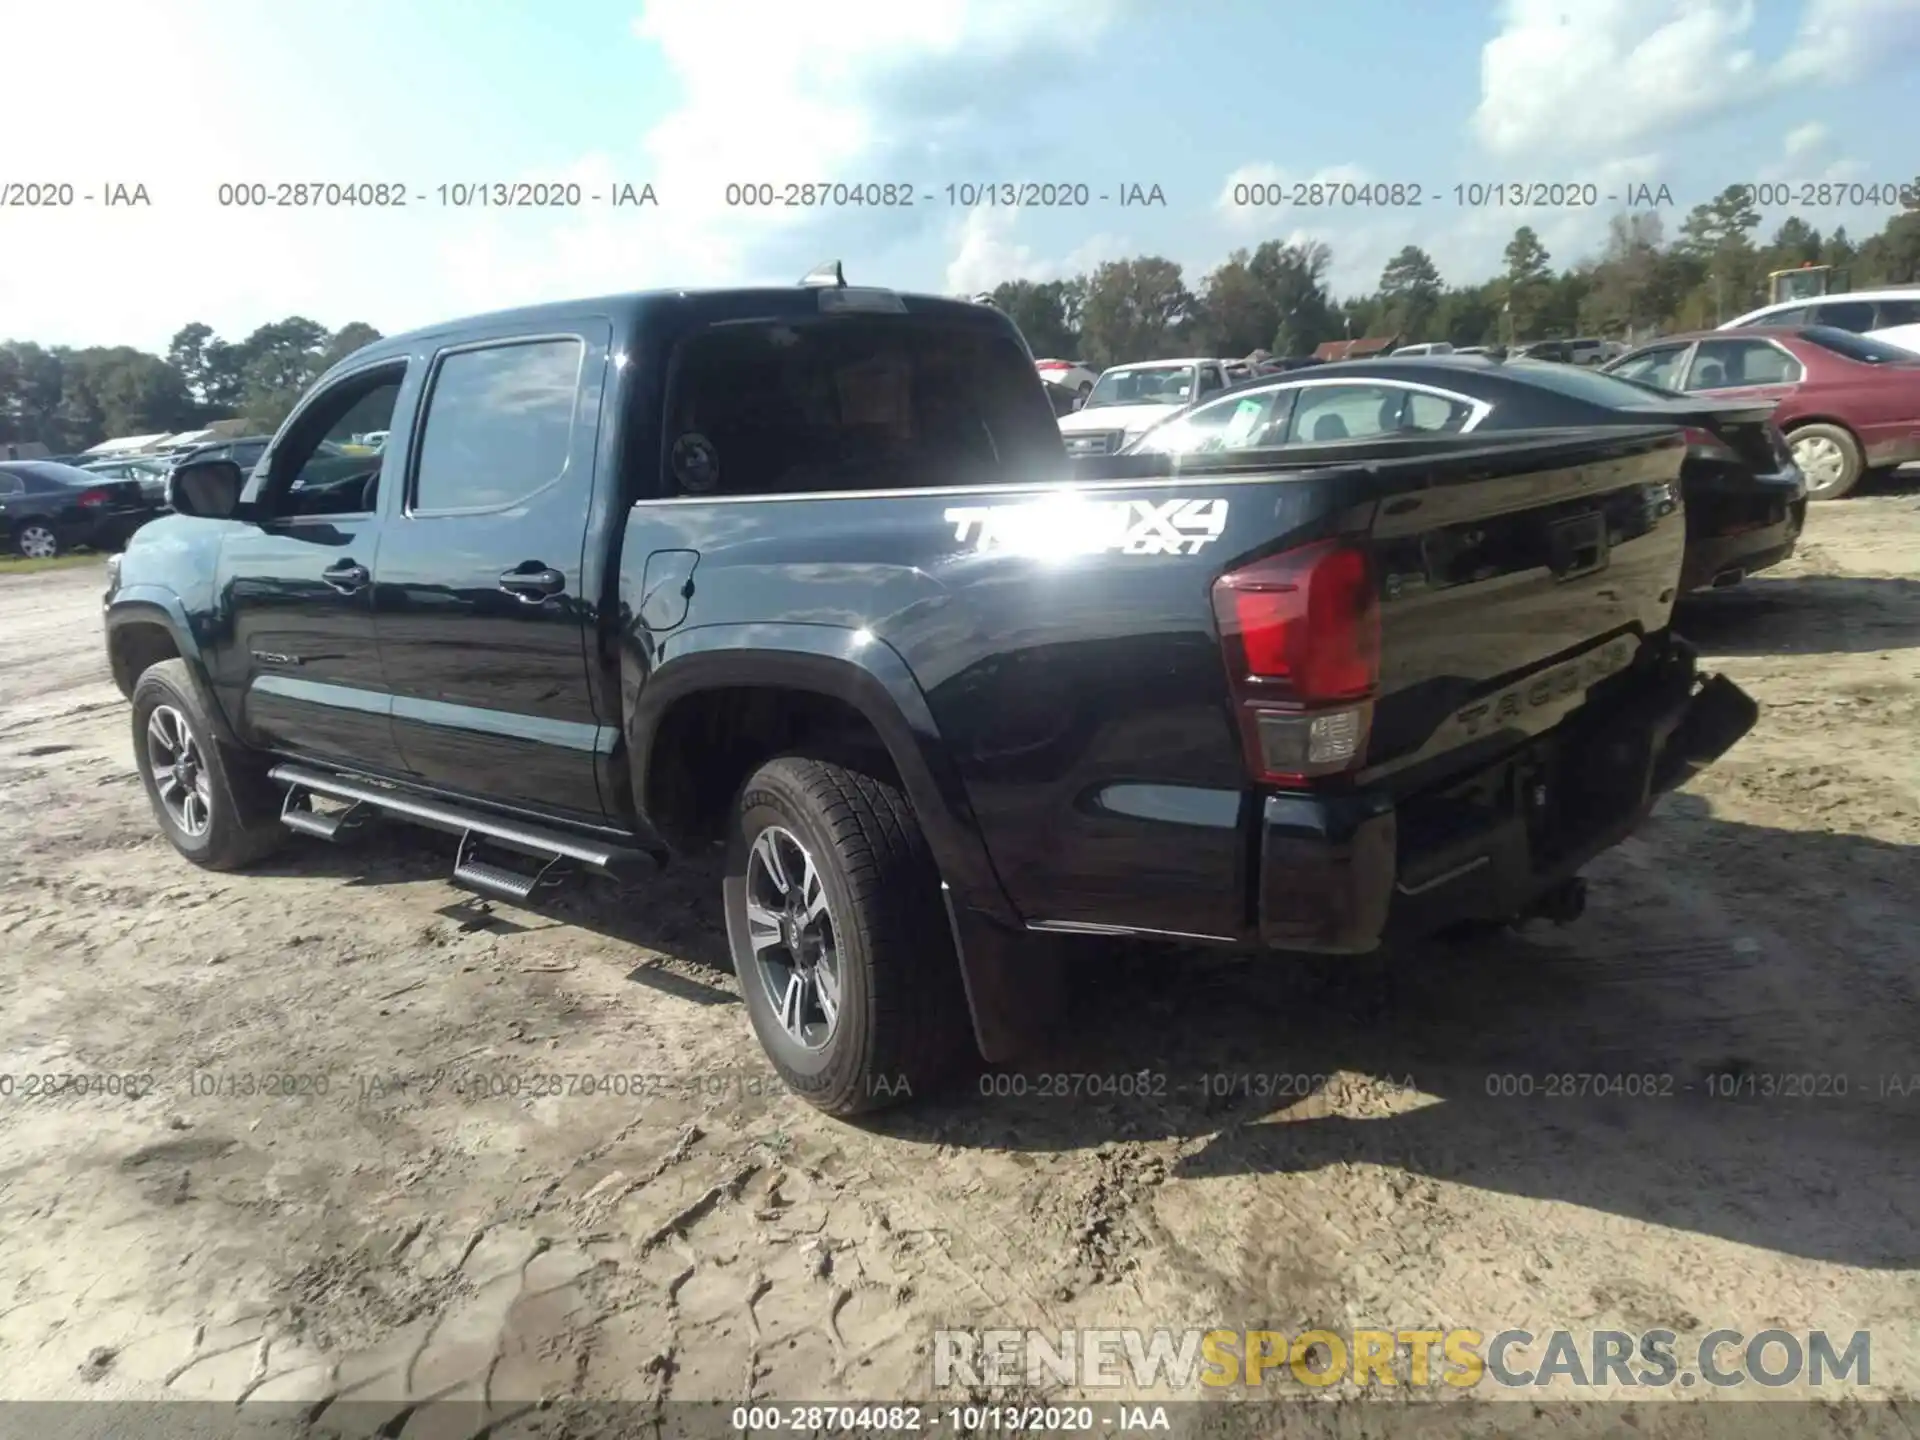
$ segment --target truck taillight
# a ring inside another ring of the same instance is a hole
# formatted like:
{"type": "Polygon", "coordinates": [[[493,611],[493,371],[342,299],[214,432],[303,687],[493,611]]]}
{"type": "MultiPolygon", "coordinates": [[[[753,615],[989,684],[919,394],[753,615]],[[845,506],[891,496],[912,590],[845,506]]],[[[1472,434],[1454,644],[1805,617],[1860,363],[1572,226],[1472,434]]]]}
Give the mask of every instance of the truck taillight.
{"type": "Polygon", "coordinates": [[[1712,431],[1701,427],[1687,427],[1684,432],[1689,453],[1700,457],[1723,462],[1739,462],[1740,456],[1732,446],[1712,431]]]}
{"type": "Polygon", "coordinates": [[[1265,559],[1219,577],[1213,587],[1212,598],[1249,767],[1258,780],[1277,785],[1297,785],[1354,768],[1364,757],[1379,674],[1379,612],[1376,577],[1367,552],[1349,541],[1322,541],[1265,559]]]}

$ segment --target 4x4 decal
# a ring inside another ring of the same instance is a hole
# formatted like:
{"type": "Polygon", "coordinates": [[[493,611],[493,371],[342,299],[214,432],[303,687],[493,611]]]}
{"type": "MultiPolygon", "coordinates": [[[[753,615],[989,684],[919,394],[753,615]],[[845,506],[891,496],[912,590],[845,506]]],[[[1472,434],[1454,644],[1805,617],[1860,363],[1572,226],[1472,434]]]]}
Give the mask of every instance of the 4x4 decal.
{"type": "Polygon", "coordinates": [[[1091,500],[1080,497],[1062,497],[1014,504],[947,509],[944,519],[955,528],[955,540],[976,550],[1041,555],[1112,553],[1141,556],[1194,554],[1224,534],[1230,506],[1223,498],[1177,498],[1165,501],[1139,500],[1091,500]]]}

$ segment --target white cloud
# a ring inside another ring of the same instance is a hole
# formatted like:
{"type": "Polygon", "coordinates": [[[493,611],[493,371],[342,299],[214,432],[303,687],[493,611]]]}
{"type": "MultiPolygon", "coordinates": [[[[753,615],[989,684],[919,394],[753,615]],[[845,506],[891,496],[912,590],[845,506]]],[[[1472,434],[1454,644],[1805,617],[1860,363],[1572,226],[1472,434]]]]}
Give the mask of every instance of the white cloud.
{"type": "MultiPolygon", "coordinates": [[[[1115,13],[1120,0],[1096,0],[1077,9],[1073,26],[1061,27],[1055,14],[1020,0],[840,0],[827,24],[816,7],[751,0],[645,0],[633,33],[659,47],[680,82],[681,100],[639,143],[640,169],[654,182],[671,222],[641,229],[606,215],[572,219],[549,234],[509,236],[502,226],[466,241],[468,269],[481,284],[508,283],[535,298],[580,293],[586,276],[604,289],[756,282],[790,283],[799,273],[767,273],[768,257],[807,226],[868,214],[865,210],[728,206],[727,183],[897,182],[905,178],[895,157],[902,149],[934,146],[955,120],[937,106],[922,114],[900,114],[889,86],[908,70],[991,66],[1035,49],[1069,51],[1094,42],[1115,13]]],[[[967,232],[979,266],[1007,261],[989,224],[967,232]]]]}
{"type": "Polygon", "coordinates": [[[969,295],[987,291],[1000,284],[1016,280],[1043,281],[1068,278],[1089,272],[1105,261],[1131,256],[1134,247],[1129,237],[1102,232],[1090,237],[1065,254],[1048,258],[1037,254],[1033,246],[1015,238],[1023,213],[1019,208],[983,206],[972,209],[953,230],[954,253],[945,270],[945,288],[948,293],[969,295]]]}
{"type": "Polygon", "coordinates": [[[1493,155],[1515,158],[1555,153],[1606,154],[1720,110],[1752,87],[1760,67],[1752,50],[1742,43],[1755,18],[1752,0],[1535,0],[1505,0],[1503,29],[1482,49],[1482,96],[1471,125],[1478,139],[1493,155]]]}
{"type": "Polygon", "coordinates": [[[511,179],[516,168],[491,161],[478,133],[415,105],[379,55],[321,99],[281,84],[318,12],[191,0],[63,0],[60,5],[0,6],[0,54],[86,58],[82,99],[68,67],[37,61],[10,69],[6,96],[14,113],[59,118],[10,136],[8,172],[145,181],[155,201],[150,211],[8,214],[0,282],[0,329],[51,343],[131,343],[158,349],[179,325],[197,317],[229,337],[298,311],[334,326],[359,317],[391,331],[470,310],[649,286],[791,281],[822,254],[793,258],[810,226],[893,239],[948,217],[895,216],[893,226],[864,209],[728,208],[728,181],[936,181],[942,147],[969,136],[975,110],[1009,105],[987,82],[994,74],[1094,43],[1126,0],[1084,0],[1068,23],[1025,0],[838,0],[830,9],[757,0],[638,0],[639,18],[604,44],[657,47],[675,80],[674,107],[645,129],[658,106],[608,94],[597,151],[549,156],[530,180],[577,179],[589,193],[622,179],[654,184],[658,209],[502,212],[415,204],[404,211],[234,211],[216,206],[214,186],[224,179],[378,178],[390,128],[437,147],[434,176],[397,176],[423,188],[442,178],[511,179]],[[218,97],[209,100],[191,77],[219,73],[218,97]]]}
{"type": "Polygon", "coordinates": [[[1776,67],[1776,77],[1785,84],[1813,81],[1844,83],[1920,54],[1920,5],[1913,0],[1808,0],[1794,43],[1776,67]]]}
{"type": "Polygon", "coordinates": [[[1762,103],[1798,86],[1852,83],[1920,53],[1920,4],[1913,0],[1805,0],[1796,34],[1780,56],[1763,61],[1748,39],[1757,17],[1757,0],[1504,0],[1501,30],[1483,47],[1481,97],[1472,122],[1473,134],[1492,155],[1517,161],[1597,156],[1762,103]]]}
{"type": "Polygon", "coordinates": [[[1796,128],[1785,137],[1783,147],[1787,161],[1792,162],[1815,154],[1825,147],[1829,139],[1828,127],[1819,122],[1810,122],[1796,128]]]}

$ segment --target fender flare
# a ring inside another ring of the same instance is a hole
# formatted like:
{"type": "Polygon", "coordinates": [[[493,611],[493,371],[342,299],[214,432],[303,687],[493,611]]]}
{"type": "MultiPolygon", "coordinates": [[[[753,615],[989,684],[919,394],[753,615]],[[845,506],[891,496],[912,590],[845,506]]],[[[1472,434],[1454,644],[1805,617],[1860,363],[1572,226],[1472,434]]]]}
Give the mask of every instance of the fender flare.
{"type": "Polygon", "coordinates": [[[237,749],[247,749],[237,736],[217,699],[207,671],[204,656],[182,601],[174,592],[155,585],[130,585],[117,590],[104,612],[104,627],[110,661],[116,632],[133,625],[156,626],[166,630],[198,691],[205,712],[224,744],[237,749]]]}
{"type": "Polygon", "coordinates": [[[622,660],[623,727],[629,755],[636,810],[643,819],[655,737],[666,714],[678,701],[707,689],[741,687],[786,688],[828,696],[851,706],[874,727],[901,777],[944,880],[968,904],[1011,924],[1017,919],[992,866],[955,767],[945,749],[926,699],[903,659],[889,645],[867,633],[837,626],[782,623],[706,625],[673,635],[648,674],[630,650],[622,660]]]}
{"type": "Polygon", "coordinates": [[[900,776],[935,859],[978,1048],[989,1062],[1008,1059],[1030,1047],[1058,1010],[1062,986],[1056,945],[1027,931],[1002,886],[924,694],[903,658],[885,642],[865,632],[838,626],[794,623],[704,625],[672,635],[651,667],[643,647],[623,647],[621,684],[624,732],[636,809],[643,820],[654,738],[673,704],[705,689],[744,686],[788,688],[829,696],[853,707],[874,727],[900,776]]]}

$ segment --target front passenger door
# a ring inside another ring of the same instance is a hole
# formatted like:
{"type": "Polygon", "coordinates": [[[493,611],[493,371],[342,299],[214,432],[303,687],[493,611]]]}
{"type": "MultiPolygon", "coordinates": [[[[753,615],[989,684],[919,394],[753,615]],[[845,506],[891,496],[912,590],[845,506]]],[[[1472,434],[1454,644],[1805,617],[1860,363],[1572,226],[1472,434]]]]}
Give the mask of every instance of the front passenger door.
{"type": "Polygon", "coordinates": [[[372,578],[382,538],[377,502],[380,457],[365,457],[348,473],[332,463],[325,446],[329,438],[393,413],[408,379],[403,359],[355,371],[312,396],[292,417],[245,491],[245,512],[222,541],[217,572],[221,632],[207,645],[212,681],[245,740],[264,749],[312,757],[349,768],[391,773],[400,766],[388,715],[389,698],[372,625],[372,578]]]}

